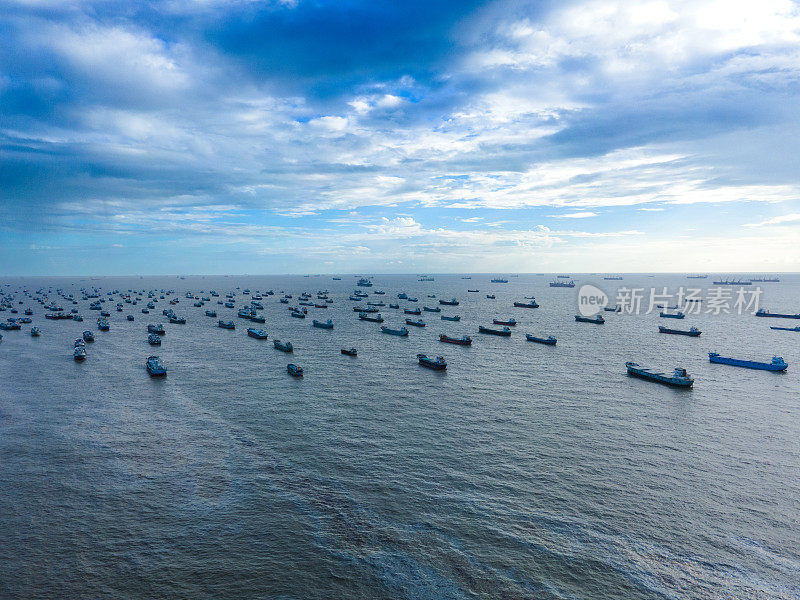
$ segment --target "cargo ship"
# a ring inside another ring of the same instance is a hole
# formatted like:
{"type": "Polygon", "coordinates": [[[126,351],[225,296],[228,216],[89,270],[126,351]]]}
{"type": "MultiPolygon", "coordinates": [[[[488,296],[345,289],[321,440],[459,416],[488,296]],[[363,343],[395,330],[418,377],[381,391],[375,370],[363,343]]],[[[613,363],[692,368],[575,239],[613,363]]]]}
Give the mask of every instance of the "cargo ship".
{"type": "Polygon", "coordinates": [[[373,316],[365,312],[359,312],[359,319],[365,321],[371,322],[382,323],[384,320],[379,312],[373,316]]]}
{"type": "Polygon", "coordinates": [[[800,314],[793,314],[773,313],[763,308],[758,310],[754,316],[761,317],[785,318],[792,319],[800,319],[800,314]]]}
{"type": "Polygon", "coordinates": [[[447,366],[445,359],[441,356],[437,356],[437,359],[432,359],[423,354],[418,354],[417,356],[419,364],[430,369],[437,370],[445,370],[447,366]]]}
{"type": "Polygon", "coordinates": [[[660,311],[660,317],[664,318],[681,319],[685,318],[685,314],[679,311],[678,311],[674,313],[670,313],[662,311],[661,313],[660,311]]]}
{"type": "Polygon", "coordinates": [[[149,356],[146,361],[146,368],[149,374],[154,377],[163,377],[167,375],[167,370],[160,361],[158,356],[149,356]]]}
{"type": "Polygon", "coordinates": [[[723,280],[713,281],[713,285],[722,285],[739,286],[752,285],[752,282],[749,280],[731,280],[725,279],[723,280]]]}
{"type": "Polygon", "coordinates": [[[692,387],[694,380],[688,374],[685,368],[675,368],[672,376],[662,373],[653,371],[648,368],[642,367],[636,363],[632,362],[626,362],[627,371],[629,375],[667,385],[678,387],[692,387]]]}
{"type": "Polygon", "coordinates": [[[465,335],[460,338],[456,338],[450,337],[444,334],[440,334],[439,338],[441,342],[459,345],[463,345],[468,346],[472,344],[472,340],[469,336],[465,335]]]}
{"type": "Polygon", "coordinates": [[[513,304],[514,307],[531,308],[538,308],[539,304],[534,301],[536,300],[531,300],[528,302],[521,302],[515,301],[513,304]]]}
{"type": "Polygon", "coordinates": [[[788,365],[782,357],[774,356],[770,362],[765,362],[745,360],[719,356],[717,352],[709,352],[709,360],[713,363],[724,364],[746,368],[773,371],[785,371],[788,365]]]}
{"type": "Polygon", "coordinates": [[[382,326],[381,331],[386,334],[404,337],[408,336],[409,332],[404,326],[399,329],[393,329],[386,326],[382,326]]]}
{"type": "Polygon", "coordinates": [[[293,353],[293,347],[291,342],[282,342],[278,339],[274,339],[273,342],[274,348],[275,348],[286,353],[293,353]]]}
{"type": "Polygon", "coordinates": [[[504,327],[500,330],[482,326],[479,326],[479,332],[482,333],[494,335],[507,337],[511,335],[511,331],[509,327],[504,327]]]}
{"type": "Polygon", "coordinates": [[[605,319],[599,314],[594,317],[586,317],[579,315],[575,315],[575,322],[584,322],[588,323],[601,324],[605,323],[605,319]]]}
{"type": "Polygon", "coordinates": [[[493,324],[497,325],[510,326],[516,326],[517,324],[516,320],[514,318],[510,318],[506,320],[498,319],[493,319],[493,324]]]}
{"type": "Polygon", "coordinates": [[[659,332],[669,334],[683,335],[692,337],[696,337],[700,336],[702,332],[696,327],[692,327],[688,330],[673,329],[662,326],[659,326],[659,332]]]}
{"type": "Polygon", "coordinates": [[[546,338],[538,337],[531,334],[526,334],[526,340],[529,341],[547,345],[556,345],[557,339],[553,336],[549,336],[546,338]]]}

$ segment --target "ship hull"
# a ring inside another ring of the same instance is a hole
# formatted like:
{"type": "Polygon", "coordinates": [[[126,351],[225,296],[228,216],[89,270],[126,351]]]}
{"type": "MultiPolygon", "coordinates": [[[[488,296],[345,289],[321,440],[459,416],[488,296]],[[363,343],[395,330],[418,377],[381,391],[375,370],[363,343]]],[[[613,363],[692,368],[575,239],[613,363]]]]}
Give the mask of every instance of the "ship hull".
{"type": "Polygon", "coordinates": [[[651,372],[644,369],[633,367],[627,367],[628,375],[634,377],[658,383],[672,387],[683,388],[692,387],[694,381],[690,379],[688,380],[678,379],[661,374],[651,372]]]}
{"type": "Polygon", "coordinates": [[[419,365],[432,370],[440,371],[444,371],[447,367],[446,363],[442,363],[434,361],[422,359],[419,359],[419,365]]]}
{"type": "Polygon", "coordinates": [[[479,332],[481,333],[498,336],[505,337],[510,337],[512,332],[492,329],[489,328],[479,327],[479,332]]]}
{"type": "Polygon", "coordinates": [[[605,320],[599,320],[594,318],[582,317],[576,316],[575,318],[576,322],[582,322],[596,324],[604,324],[605,320]]]}
{"type": "Polygon", "coordinates": [[[409,336],[408,335],[408,331],[404,329],[402,330],[394,330],[384,327],[382,327],[381,331],[386,334],[391,335],[405,337],[409,336]]]}
{"type": "Polygon", "coordinates": [[[440,336],[440,341],[444,343],[454,344],[455,345],[469,346],[473,343],[471,339],[455,338],[450,338],[446,336],[440,336]]]}
{"type": "Polygon", "coordinates": [[[545,338],[541,338],[534,336],[530,335],[526,335],[527,341],[539,343],[541,344],[555,346],[557,342],[557,339],[545,338]]]}
{"type": "Polygon", "coordinates": [[[775,372],[784,371],[788,368],[788,364],[777,364],[743,360],[724,357],[716,357],[710,356],[709,360],[713,363],[752,369],[758,370],[775,371],[775,372]]]}
{"type": "Polygon", "coordinates": [[[661,333],[678,335],[682,335],[692,337],[696,337],[700,336],[702,332],[698,331],[692,331],[680,330],[672,329],[659,326],[659,332],[661,333]]]}

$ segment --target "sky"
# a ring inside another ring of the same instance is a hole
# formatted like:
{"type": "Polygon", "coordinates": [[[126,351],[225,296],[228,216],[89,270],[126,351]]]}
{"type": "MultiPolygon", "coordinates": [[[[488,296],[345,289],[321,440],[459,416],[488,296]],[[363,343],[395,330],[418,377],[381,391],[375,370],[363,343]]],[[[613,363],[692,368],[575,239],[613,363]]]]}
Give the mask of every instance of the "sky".
{"type": "Polygon", "coordinates": [[[532,272],[800,272],[800,4],[787,0],[572,1],[190,0],[138,1],[0,0],[0,271],[1,275],[532,272]]]}

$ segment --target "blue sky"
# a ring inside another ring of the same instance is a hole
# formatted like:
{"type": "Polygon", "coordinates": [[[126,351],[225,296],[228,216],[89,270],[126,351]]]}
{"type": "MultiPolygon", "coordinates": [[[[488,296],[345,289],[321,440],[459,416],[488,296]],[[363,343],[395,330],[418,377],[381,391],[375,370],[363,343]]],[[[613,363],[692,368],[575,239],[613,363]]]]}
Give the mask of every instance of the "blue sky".
{"type": "Polygon", "coordinates": [[[292,272],[799,271],[800,265],[800,4],[784,0],[453,2],[170,0],[159,2],[0,0],[0,274],[281,273],[292,272]]]}

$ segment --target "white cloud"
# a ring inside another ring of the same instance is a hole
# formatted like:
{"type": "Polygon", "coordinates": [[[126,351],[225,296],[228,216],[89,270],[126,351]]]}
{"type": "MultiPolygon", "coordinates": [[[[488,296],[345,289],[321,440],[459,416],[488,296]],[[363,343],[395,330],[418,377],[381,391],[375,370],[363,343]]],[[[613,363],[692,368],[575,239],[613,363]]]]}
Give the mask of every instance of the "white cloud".
{"type": "Polygon", "coordinates": [[[308,126],[317,130],[318,134],[323,136],[332,135],[336,136],[341,135],[347,130],[350,121],[345,117],[330,115],[308,120],[308,126]]]}
{"type": "Polygon", "coordinates": [[[761,222],[745,224],[746,227],[761,227],[775,225],[785,225],[800,222],[800,213],[795,213],[774,217],[761,222]]]}
{"type": "Polygon", "coordinates": [[[187,72],[179,65],[180,46],[171,48],[163,41],[142,31],[116,26],[102,26],[97,23],[74,29],[65,25],[47,27],[34,35],[38,37],[38,43],[52,48],[87,76],[113,86],[120,86],[125,89],[141,87],[153,93],[172,91],[186,87],[190,81],[187,72]]]}
{"type": "Polygon", "coordinates": [[[560,218],[573,218],[577,219],[584,218],[588,218],[598,216],[598,214],[594,212],[588,211],[580,212],[558,215],[550,215],[551,217],[560,218]]]}

